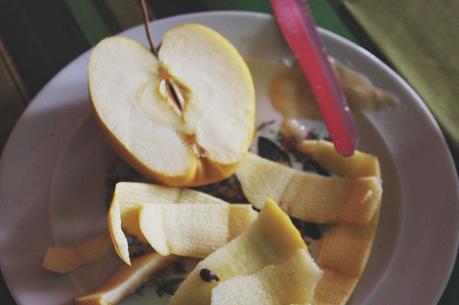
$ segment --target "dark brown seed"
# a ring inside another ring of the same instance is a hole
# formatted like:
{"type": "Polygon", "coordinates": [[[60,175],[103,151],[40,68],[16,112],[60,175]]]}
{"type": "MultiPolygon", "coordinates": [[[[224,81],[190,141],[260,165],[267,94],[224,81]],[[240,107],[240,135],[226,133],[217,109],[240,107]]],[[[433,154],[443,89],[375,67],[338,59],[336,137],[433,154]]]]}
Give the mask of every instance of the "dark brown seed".
{"type": "Polygon", "coordinates": [[[206,282],[210,282],[209,283],[215,280],[215,281],[219,281],[219,277],[213,272],[210,270],[206,268],[202,268],[204,269],[201,269],[200,274],[201,279],[206,282]]]}

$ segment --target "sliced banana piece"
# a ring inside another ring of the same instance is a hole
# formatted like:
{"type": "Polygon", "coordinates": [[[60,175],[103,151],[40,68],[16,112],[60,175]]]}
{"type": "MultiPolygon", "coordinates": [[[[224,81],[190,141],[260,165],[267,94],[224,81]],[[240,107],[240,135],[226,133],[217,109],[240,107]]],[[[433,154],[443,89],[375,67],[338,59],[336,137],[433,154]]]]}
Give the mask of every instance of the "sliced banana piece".
{"type": "Polygon", "coordinates": [[[242,276],[237,276],[219,284],[212,290],[211,301],[211,305],[273,305],[296,304],[312,304],[315,289],[323,273],[313,260],[309,253],[304,249],[300,249],[290,258],[284,262],[276,265],[270,265],[253,274],[242,276]]]}
{"type": "Polygon", "coordinates": [[[350,223],[363,224],[369,224],[376,211],[376,203],[380,200],[382,193],[381,180],[377,177],[355,177],[350,178],[338,177],[324,177],[299,171],[249,153],[242,161],[236,172],[245,196],[257,208],[261,209],[265,203],[266,196],[271,198],[280,204],[281,208],[291,216],[307,221],[326,224],[335,223],[340,220],[350,223]]]}
{"type": "Polygon", "coordinates": [[[88,264],[96,262],[99,260],[109,252],[111,248],[111,244],[110,239],[107,234],[102,234],[87,241],[75,247],[66,247],[58,246],[48,247],[48,248],[42,263],[42,267],[47,270],[59,273],[68,273],[73,271],[79,267],[88,264]]]}
{"type": "Polygon", "coordinates": [[[105,284],[93,292],[87,295],[81,296],[75,299],[74,305],[111,305],[116,304],[131,294],[142,285],[147,282],[158,272],[176,260],[177,260],[177,256],[162,256],[157,253],[151,253],[133,259],[132,266],[123,265],[105,284]]]}
{"type": "Polygon", "coordinates": [[[205,305],[211,303],[211,291],[216,285],[233,277],[255,273],[267,266],[281,263],[293,256],[300,249],[307,250],[306,246],[299,232],[285,213],[272,200],[268,200],[263,209],[251,226],[247,230],[231,241],[211,254],[199,263],[180,286],[170,301],[168,305],[205,305]],[[207,270],[213,273],[219,278],[218,282],[214,281],[210,282],[203,280],[200,275],[202,270],[207,270]]]}
{"type": "Polygon", "coordinates": [[[127,240],[123,230],[132,235],[142,242],[147,243],[147,241],[140,229],[139,224],[139,213],[142,206],[154,204],[189,203],[216,204],[227,204],[226,202],[206,194],[196,191],[188,189],[169,187],[145,183],[121,182],[116,185],[115,190],[108,214],[108,225],[110,234],[116,251],[119,256],[126,264],[130,265],[130,260],[127,240]]]}
{"type": "Polygon", "coordinates": [[[176,205],[166,204],[143,205],[140,211],[139,218],[139,222],[140,230],[154,250],[163,255],[173,254],[198,258],[203,258],[237,236],[249,227],[256,218],[258,213],[252,209],[252,205],[244,204],[185,204],[176,205]]]}

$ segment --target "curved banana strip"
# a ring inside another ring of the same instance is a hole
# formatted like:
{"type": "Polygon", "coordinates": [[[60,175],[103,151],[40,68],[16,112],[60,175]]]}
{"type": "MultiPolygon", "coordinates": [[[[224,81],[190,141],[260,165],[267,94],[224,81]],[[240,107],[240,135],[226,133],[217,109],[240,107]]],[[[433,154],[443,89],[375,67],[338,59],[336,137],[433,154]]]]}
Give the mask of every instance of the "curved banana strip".
{"type": "Polygon", "coordinates": [[[377,177],[354,177],[350,178],[336,177],[324,177],[299,171],[249,153],[242,161],[236,171],[236,175],[240,182],[244,193],[248,200],[256,207],[261,209],[265,203],[265,199],[269,197],[280,204],[281,208],[291,216],[307,221],[326,224],[335,223],[341,220],[348,223],[363,224],[369,224],[376,211],[376,203],[380,200],[382,193],[381,180],[377,177]]]}
{"type": "Polygon", "coordinates": [[[181,204],[177,205],[165,204],[156,204],[152,205],[145,205],[141,208],[139,216],[139,224],[141,232],[153,249],[162,255],[174,254],[184,256],[199,258],[205,257],[237,236],[249,227],[256,218],[258,213],[252,209],[252,205],[246,204],[181,204]]]}
{"type": "Polygon", "coordinates": [[[187,203],[218,204],[226,204],[226,202],[211,196],[194,190],[160,186],[152,184],[128,182],[117,183],[108,215],[108,225],[110,234],[116,251],[119,256],[126,264],[130,265],[130,260],[128,246],[128,242],[124,233],[123,229],[128,233],[133,235],[142,242],[147,243],[147,241],[140,229],[139,224],[139,212],[142,207],[146,205],[156,204],[187,203]]]}
{"type": "Polygon", "coordinates": [[[176,260],[177,256],[162,256],[157,253],[151,253],[133,259],[132,266],[123,265],[105,284],[90,294],[78,297],[74,302],[75,305],[107,305],[116,304],[132,293],[143,284],[147,282],[158,272],[176,260]]]}
{"type": "Polygon", "coordinates": [[[301,249],[306,251],[306,246],[299,232],[285,213],[272,200],[268,200],[263,209],[250,227],[236,238],[212,253],[198,264],[179,287],[174,296],[169,300],[169,305],[205,305],[211,303],[211,290],[216,286],[216,282],[206,282],[200,276],[201,269],[207,269],[219,276],[219,284],[233,277],[255,273],[267,266],[282,263],[291,257],[301,249]]]}
{"type": "Polygon", "coordinates": [[[314,296],[315,289],[323,273],[316,264],[308,252],[304,249],[300,249],[290,258],[284,262],[277,265],[270,265],[251,275],[239,276],[234,277],[218,285],[212,290],[211,301],[211,305],[247,305],[260,304],[269,305],[292,304],[312,304],[314,296]]]}

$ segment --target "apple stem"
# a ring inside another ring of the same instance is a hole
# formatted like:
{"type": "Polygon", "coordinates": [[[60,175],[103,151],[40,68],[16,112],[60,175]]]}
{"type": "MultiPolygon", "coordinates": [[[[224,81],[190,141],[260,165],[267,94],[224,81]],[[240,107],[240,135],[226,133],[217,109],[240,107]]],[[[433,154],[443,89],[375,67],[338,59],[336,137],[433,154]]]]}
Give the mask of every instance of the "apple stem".
{"type": "Polygon", "coordinates": [[[140,5],[143,16],[144,26],[149,46],[150,50],[156,58],[157,57],[158,57],[157,49],[154,45],[152,40],[152,36],[150,31],[149,26],[150,17],[149,10],[145,1],[146,0],[139,0],[140,5]]]}
{"type": "MultiPolygon", "coordinates": [[[[155,47],[153,42],[151,33],[149,27],[150,15],[148,7],[145,0],[138,0],[140,4],[143,17],[144,25],[145,30],[147,39],[151,53],[158,59],[158,48],[155,47]]],[[[181,113],[183,110],[182,104],[175,89],[170,80],[165,79],[166,83],[166,89],[179,110],[181,113]]]]}

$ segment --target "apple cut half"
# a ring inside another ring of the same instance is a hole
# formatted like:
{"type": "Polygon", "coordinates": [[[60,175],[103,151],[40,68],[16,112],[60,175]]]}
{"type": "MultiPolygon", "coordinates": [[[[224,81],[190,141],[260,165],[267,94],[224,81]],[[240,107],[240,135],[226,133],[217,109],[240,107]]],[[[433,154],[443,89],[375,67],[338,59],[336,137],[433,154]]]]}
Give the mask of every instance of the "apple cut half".
{"type": "Polygon", "coordinates": [[[255,95],[253,81],[248,68],[238,51],[227,39],[208,27],[197,24],[185,24],[174,27],[165,33],[157,58],[141,44],[129,38],[117,36],[104,39],[94,48],[89,59],[88,78],[90,95],[97,118],[110,142],[118,153],[132,166],[146,177],[170,186],[197,186],[221,180],[231,175],[248,150],[254,133],[255,118],[255,95]]]}

